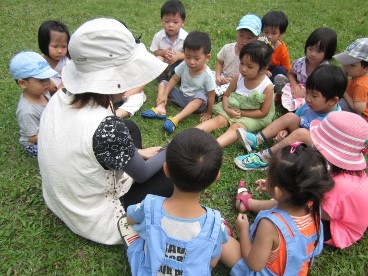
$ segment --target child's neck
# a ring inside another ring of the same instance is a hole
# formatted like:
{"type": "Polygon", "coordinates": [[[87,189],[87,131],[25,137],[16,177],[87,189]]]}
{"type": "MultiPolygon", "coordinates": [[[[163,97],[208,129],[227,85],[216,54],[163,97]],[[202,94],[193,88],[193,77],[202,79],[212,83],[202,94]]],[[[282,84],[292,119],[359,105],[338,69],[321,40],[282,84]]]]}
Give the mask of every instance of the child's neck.
{"type": "Polygon", "coordinates": [[[179,33],[175,34],[176,35],[172,35],[170,36],[167,32],[166,34],[169,40],[173,43],[175,42],[177,38],[179,33]]]}
{"type": "Polygon", "coordinates": [[[177,191],[179,190],[175,189],[173,195],[165,200],[163,204],[163,207],[168,214],[173,216],[182,218],[189,219],[197,218],[205,214],[205,211],[199,202],[199,193],[192,193],[177,191]]]}
{"type": "Polygon", "coordinates": [[[46,105],[48,101],[47,100],[44,95],[35,95],[28,93],[25,90],[23,93],[23,97],[27,100],[33,103],[37,104],[46,105]]]}
{"type": "Polygon", "coordinates": [[[191,77],[195,77],[201,74],[207,69],[207,65],[205,63],[204,65],[200,70],[196,71],[192,71],[192,70],[189,66],[189,73],[191,77]]]}
{"type": "Polygon", "coordinates": [[[57,65],[59,62],[59,61],[53,59],[45,55],[43,55],[43,56],[49,64],[52,69],[54,69],[57,65]]]}
{"type": "Polygon", "coordinates": [[[321,63],[317,64],[311,64],[308,60],[307,58],[306,63],[306,72],[308,77],[319,65],[321,65],[324,61],[324,59],[321,63]]]}
{"type": "Polygon", "coordinates": [[[262,81],[264,80],[265,76],[265,74],[263,73],[259,73],[255,78],[249,79],[244,78],[244,85],[247,89],[251,90],[257,88],[262,81]]]}
{"type": "Polygon", "coordinates": [[[287,212],[290,215],[299,217],[307,215],[309,212],[308,206],[304,206],[300,207],[293,206],[287,202],[278,202],[278,208],[282,210],[287,212]]]}

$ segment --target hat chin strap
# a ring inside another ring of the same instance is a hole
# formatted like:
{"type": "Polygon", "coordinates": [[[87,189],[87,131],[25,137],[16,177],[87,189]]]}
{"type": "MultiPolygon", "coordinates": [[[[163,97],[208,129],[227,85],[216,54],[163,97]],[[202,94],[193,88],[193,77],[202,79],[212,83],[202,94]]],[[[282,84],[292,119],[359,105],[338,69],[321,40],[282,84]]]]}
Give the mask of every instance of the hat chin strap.
{"type": "Polygon", "coordinates": [[[112,95],[109,95],[109,106],[114,115],[115,116],[116,116],[116,112],[114,107],[112,103],[113,101],[112,95]]]}

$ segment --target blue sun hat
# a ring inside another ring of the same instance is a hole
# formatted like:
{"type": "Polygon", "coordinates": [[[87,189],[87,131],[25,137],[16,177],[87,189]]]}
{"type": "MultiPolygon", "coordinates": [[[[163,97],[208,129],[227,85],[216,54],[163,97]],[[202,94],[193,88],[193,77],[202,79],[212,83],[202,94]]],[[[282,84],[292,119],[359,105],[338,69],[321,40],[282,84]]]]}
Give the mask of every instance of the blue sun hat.
{"type": "Polygon", "coordinates": [[[240,19],[238,26],[236,29],[237,30],[243,29],[247,29],[251,31],[255,36],[259,36],[259,35],[261,32],[262,24],[261,20],[257,15],[253,14],[247,14],[240,19]]]}

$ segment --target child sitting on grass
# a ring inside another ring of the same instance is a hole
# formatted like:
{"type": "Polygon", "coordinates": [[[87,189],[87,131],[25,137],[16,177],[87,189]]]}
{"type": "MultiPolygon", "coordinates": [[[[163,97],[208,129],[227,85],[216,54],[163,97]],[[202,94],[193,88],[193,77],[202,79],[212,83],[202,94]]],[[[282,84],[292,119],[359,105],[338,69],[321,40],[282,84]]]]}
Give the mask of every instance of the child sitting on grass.
{"type": "MultiPolygon", "coordinates": [[[[320,209],[324,194],[333,188],[334,183],[329,174],[327,163],[321,154],[315,149],[300,143],[295,143],[282,149],[276,153],[269,166],[267,181],[262,182],[266,188],[267,193],[274,198],[274,208],[259,212],[253,224],[249,227],[249,222],[246,214],[239,214],[236,223],[240,238],[240,243],[234,239],[230,237],[228,242],[223,245],[223,255],[221,259],[225,265],[231,268],[231,275],[307,275],[309,268],[312,264],[313,258],[321,253],[323,246],[323,236],[320,209]]],[[[247,191],[244,183],[240,181],[238,189],[237,200],[246,201],[250,194],[241,195],[247,191]]]]}
{"type": "Polygon", "coordinates": [[[69,30],[67,26],[61,22],[54,20],[49,20],[42,23],[39,28],[38,33],[38,44],[43,56],[49,64],[51,68],[58,72],[57,75],[50,78],[50,82],[49,91],[52,96],[62,84],[61,74],[63,67],[70,62],[70,57],[68,51],[68,45],[70,38],[69,30]]]}
{"type": "Polygon", "coordinates": [[[165,174],[173,180],[174,186],[173,196],[166,198],[149,194],[140,204],[128,206],[127,216],[120,219],[118,226],[124,242],[127,247],[127,253],[132,275],[173,275],[211,275],[211,269],[215,267],[221,256],[222,245],[228,241],[228,236],[224,223],[219,212],[210,208],[201,205],[199,201],[199,194],[219,178],[222,161],[222,151],[213,136],[195,128],[191,128],[183,131],[174,137],[167,147],[166,156],[166,162],[163,167],[165,174]]]}
{"type": "Polygon", "coordinates": [[[217,55],[217,61],[215,66],[216,88],[215,92],[217,97],[221,97],[226,91],[233,77],[239,73],[239,55],[241,48],[248,43],[257,39],[260,33],[261,29],[261,21],[259,17],[253,14],[247,14],[241,18],[238,25],[236,29],[236,42],[230,43],[223,46],[217,55]]]}
{"type": "Polygon", "coordinates": [[[279,74],[285,75],[291,68],[289,54],[285,42],[282,41],[281,38],[285,33],[288,26],[288,19],[286,15],[281,11],[271,11],[263,16],[262,21],[262,33],[270,40],[274,47],[274,51],[272,55],[271,62],[268,68],[268,76],[273,83],[274,77],[279,74]]]}
{"type": "Polygon", "coordinates": [[[236,130],[241,126],[249,131],[259,130],[271,123],[275,112],[273,97],[273,86],[266,74],[273,50],[271,45],[263,41],[252,41],[242,48],[239,56],[240,60],[239,74],[234,77],[222,99],[222,103],[218,103],[214,106],[213,111],[216,116],[209,120],[201,123],[196,127],[207,132],[211,132],[219,128],[229,127],[226,132],[216,139],[222,148],[232,144],[237,140],[236,130]]]}
{"type": "Polygon", "coordinates": [[[332,58],[336,50],[337,44],[337,36],[336,32],[328,28],[323,27],[315,30],[310,34],[305,43],[304,50],[305,56],[292,62],[291,70],[288,71],[286,76],[280,74],[275,76],[274,82],[275,86],[275,92],[280,95],[282,94],[281,98],[282,104],[287,110],[294,111],[305,103],[305,84],[308,76],[319,66],[323,64],[328,64],[332,58]]]}
{"type": "Polygon", "coordinates": [[[327,116],[330,112],[342,110],[337,102],[342,97],[347,85],[347,78],[344,72],[338,67],[334,65],[321,65],[314,70],[312,74],[308,77],[306,84],[306,103],[295,112],[289,112],[274,121],[260,132],[255,135],[242,128],[237,128],[237,134],[240,141],[249,153],[271,138],[275,138],[276,143],[271,148],[255,153],[236,157],[234,161],[239,168],[246,170],[266,169],[273,154],[282,148],[298,141],[301,141],[307,144],[311,144],[311,142],[308,130],[312,121],[316,119],[321,120],[327,116]]]}
{"type": "Polygon", "coordinates": [[[23,91],[19,100],[16,112],[16,116],[20,131],[20,143],[24,146],[26,153],[32,157],[37,158],[38,153],[38,149],[37,145],[40,120],[43,111],[50,98],[49,87],[50,89],[50,78],[58,74],[58,72],[54,71],[43,57],[37,53],[28,51],[24,51],[16,54],[10,61],[9,70],[16,82],[23,91]]]}
{"type": "Polygon", "coordinates": [[[341,109],[359,114],[368,122],[368,37],[358,39],[355,41],[343,52],[334,56],[337,61],[344,65],[344,70],[346,71],[349,78],[347,89],[343,97],[340,101],[341,109]]]}
{"type": "Polygon", "coordinates": [[[159,88],[153,117],[152,110],[142,112],[142,116],[146,118],[157,118],[159,119],[166,118],[166,106],[168,97],[176,104],[183,108],[179,113],[166,119],[163,126],[167,133],[172,134],[178,126],[179,122],[193,113],[201,113],[200,120],[202,122],[211,119],[212,109],[215,99],[215,88],[216,84],[212,73],[206,63],[210,58],[211,45],[211,41],[207,33],[195,31],[188,34],[184,42],[183,48],[184,48],[185,61],[178,65],[175,69],[175,73],[171,78],[169,82],[163,81],[165,84],[164,90],[159,88]],[[175,86],[181,80],[180,89],[175,86]]]}

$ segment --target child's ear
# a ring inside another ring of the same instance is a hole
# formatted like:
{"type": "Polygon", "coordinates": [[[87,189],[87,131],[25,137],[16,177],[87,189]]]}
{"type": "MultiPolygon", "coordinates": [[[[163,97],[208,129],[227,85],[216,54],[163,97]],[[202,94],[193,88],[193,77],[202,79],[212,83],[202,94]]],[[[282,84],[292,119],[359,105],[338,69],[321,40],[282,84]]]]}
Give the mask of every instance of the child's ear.
{"type": "Polygon", "coordinates": [[[334,105],[339,101],[339,97],[336,96],[332,98],[328,101],[332,104],[330,105],[334,105]]]}
{"type": "Polygon", "coordinates": [[[208,54],[206,57],[206,58],[208,62],[211,58],[211,54],[208,54]]]}
{"type": "Polygon", "coordinates": [[[167,178],[170,178],[169,170],[168,169],[167,164],[165,161],[163,165],[163,170],[167,178]]]}
{"type": "Polygon", "coordinates": [[[27,81],[23,79],[19,79],[18,82],[18,84],[23,90],[27,88],[27,81]]]}

